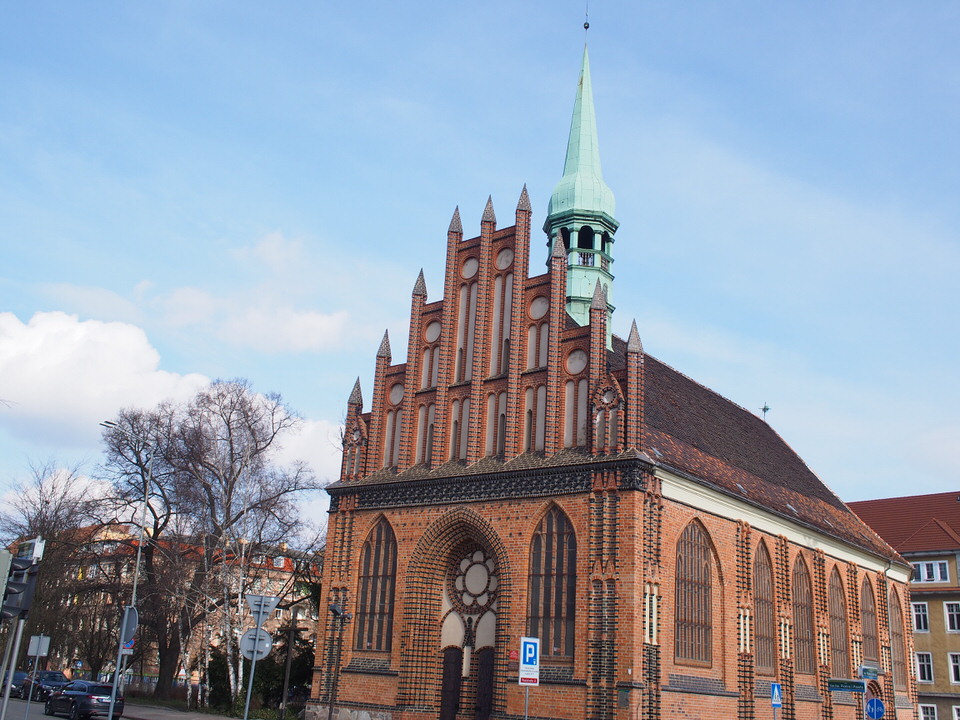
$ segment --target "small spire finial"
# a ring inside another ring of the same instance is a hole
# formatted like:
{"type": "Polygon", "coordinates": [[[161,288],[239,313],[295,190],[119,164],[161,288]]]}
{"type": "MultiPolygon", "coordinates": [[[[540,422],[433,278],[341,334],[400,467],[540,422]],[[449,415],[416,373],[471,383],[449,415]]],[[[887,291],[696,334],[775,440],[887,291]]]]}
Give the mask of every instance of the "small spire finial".
{"type": "Polygon", "coordinates": [[[586,0],[585,5],[585,20],[583,25],[585,32],[585,37],[589,28],[589,0],[586,0]]]}
{"type": "Polygon", "coordinates": [[[763,419],[765,423],[766,421],[766,416],[770,409],[771,409],[765,401],[763,408],[762,406],[761,411],[763,415],[763,419]]]}

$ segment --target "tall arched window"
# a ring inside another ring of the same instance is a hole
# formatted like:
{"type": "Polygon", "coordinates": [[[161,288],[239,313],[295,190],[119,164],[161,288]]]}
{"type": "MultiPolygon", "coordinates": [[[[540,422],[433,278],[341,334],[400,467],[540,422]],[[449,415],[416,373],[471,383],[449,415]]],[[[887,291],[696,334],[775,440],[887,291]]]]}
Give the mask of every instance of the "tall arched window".
{"type": "Polygon", "coordinates": [[[776,632],[772,562],[765,543],[761,542],[754,557],[753,569],[754,579],[755,652],[755,661],[757,672],[763,675],[773,675],[775,670],[776,644],[776,632]]]}
{"type": "Polygon", "coordinates": [[[835,566],[829,584],[829,613],[830,629],[831,669],[834,677],[845,678],[849,676],[850,671],[847,614],[845,597],[842,583],[839,572],[835,566]]]}
{"type": "Polygon", "coordinates": [[[576,573],[577,549],[576,538],[570,521],[560,508],[553,506],[540,522],[532,538],[530,558],[528,626],[529,636],[540,638],[541,653],[545,656],[573,658],[575,642],[576,573]]]}
{"type": "Polygon", "coordinates": [[[712,662],[712,574],[710,549],[706,533],[699,523],[691,522],[681,536],[677,546],[676,573],[676,589],[675,654],[677,659],[705,663],[712,662]]]}
{"type": "Polygon", "coordinates": [[[901,690],[905,690],[907,686],[904,627],[903,616],[899,598],[895,590],[891,589],[888,597],[889,621],[891,640],[891,655],[894,687],[901,690]]]}
{"type": "Polygon", "coordinates": [[[795,562],[792,575],[792,605],[795,640],[796,668],[797,672],[811,674],[815,672],[815,654],[813,612],[811,583],[809,571],[802,558],[798,556],[795,562]]]}
{"type": "Polygon", "coordinates": [[[393,608],[397,555],[397,545],[394,533],[387,519],[382,517],[369,535],[362,548],[356,626],[356,650],[391,651],[392,641],[393,608]]]}
{"type": "Polygon", "coordinates": [[[874,591],[869,581],[865,576],[861,588],[861,620],[863,644],[863,655],[865,660],[876,663],[879,659],[879,647],[876,605],[874,591]]]}

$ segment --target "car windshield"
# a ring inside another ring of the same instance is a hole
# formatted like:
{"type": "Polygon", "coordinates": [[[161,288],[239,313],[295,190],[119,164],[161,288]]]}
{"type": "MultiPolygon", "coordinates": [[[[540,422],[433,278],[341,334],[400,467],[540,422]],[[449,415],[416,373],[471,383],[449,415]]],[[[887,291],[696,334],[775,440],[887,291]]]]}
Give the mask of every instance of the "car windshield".
{"type": "Polygon", "coordinates": [[[39,679],[44,680],[55,681],[59,681],[66,682],[66,677],[62,672],[56,671],[43,671],[39,673],[39,679]]]}

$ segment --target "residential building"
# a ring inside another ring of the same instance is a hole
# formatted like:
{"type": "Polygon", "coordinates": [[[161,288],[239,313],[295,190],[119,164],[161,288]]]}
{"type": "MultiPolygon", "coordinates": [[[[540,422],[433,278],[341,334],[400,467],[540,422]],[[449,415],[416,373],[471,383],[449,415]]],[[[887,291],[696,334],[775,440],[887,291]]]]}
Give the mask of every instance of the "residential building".
{"type": "Polygon", "coordinates": [[[852,502],[848,505],[912,565],[913,571],[910,584],[910,601],[919,709],[920,720],[960,720],[960,579],[960,491],[852,502]]]}

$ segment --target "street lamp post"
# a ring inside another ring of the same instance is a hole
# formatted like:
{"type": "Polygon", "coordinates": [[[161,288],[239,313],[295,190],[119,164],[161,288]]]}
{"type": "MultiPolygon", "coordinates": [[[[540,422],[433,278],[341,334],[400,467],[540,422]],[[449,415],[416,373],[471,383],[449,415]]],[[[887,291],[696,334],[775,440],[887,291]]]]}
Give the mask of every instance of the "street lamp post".
{"type": "Polygon", "coordinates": [[[112,720],[117,696],[124,645],[133,639],[139,620],[137,606],[137,591],[145,530],[146,514],[149,498],[149,492],[153,478],[154,460],[157,448],[141,437],[129,432],[112,421],[104,421],[99,424],[110,431],[119,433],[128,439],[138,441],[151,450],[145,479],[141,509],[137,548],[130,604],[124,608],[119,637],[117,656],[109,706],[108,718],[112,720]]]}
{"type": "Polygon", "coordinates": [[[352,613],[346,612],[338,603],[330,603],[329,610],[334,615],[333,622],[336,633],[332,655],[333,661],[329,670],[328,689],[329,708],[328,715],[328,720],[332,720],[335,705],[339,676],[339,669],[342,647],[344,629],[347,622],[352,618],[352,613]]]}

